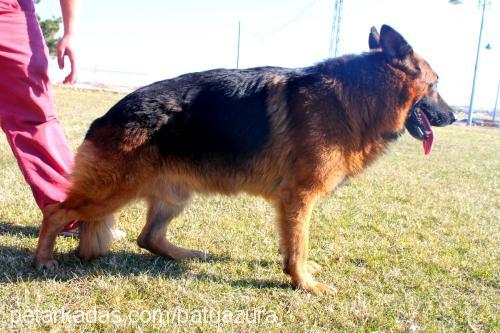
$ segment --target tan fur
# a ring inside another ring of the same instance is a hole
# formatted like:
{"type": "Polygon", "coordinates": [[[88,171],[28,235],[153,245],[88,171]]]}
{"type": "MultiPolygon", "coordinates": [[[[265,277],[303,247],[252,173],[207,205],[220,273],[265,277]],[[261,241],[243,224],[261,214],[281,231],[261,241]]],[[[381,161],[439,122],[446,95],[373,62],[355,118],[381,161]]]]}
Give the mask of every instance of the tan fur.
{"type": "MultiPolygon", "coordinates": [[[[168,225],[182,210],[189,201],[193,193],[215,193],[232,194],[244,192],[264,197],[275,206],[278,216],[277,226],[280,238],[280,248],[284,257],[283,267],[295,286],[316,294],[334,291],[331,287],[315,281],[311,275],[320,268],[318,264],[308,261],[308,238],[309,220],[314,204],[321,196],[335,188],[346,178],[360,173],[384,152],[386,145],[383,133],[402,131],[410,108],[426,91],[425,81],[436,76],[421,58],[415,57],[416,64],[424,73],[418,79],[406,77],[394,70],[394,93],[377,99],[351,88],[345,87],[343,82],[332,78],[324,79],[321,83],[324,89],[319,92],[315,87],[303,86],[293,97],[287,98],[287,77],[277,75],[268,81],[267,111],[272,125],[269,142],[266,147],[248,159],[246,167],[226,174],[214,167],[206,166],[200,173],[199,166],[176,158],[162,159],[156,146],[147,144],[147,130],[100,128],[91,141],[87,140],[80,146],[76,158],[71,187],[64,203],[46,208],[36,255],[36,266],[49,268],[55,265],[52,255],[56,235],[70,220],[77,219],[82,221],[79,255],[87,260],[106,253],[111,244],[112,213],[137,198],[142,198],[149,204],[147,221],[137,240],[139,246],[159,255],[175,259],[206,258],[206,253],[181,248],[169,242],[166,236],[168,225]],[[341,114],[332,111],[332,105],[340,105],[355,111],[341,114]],[[299,126],[291,126],[292,119],[299,126]]],[[[171,107],[179,107],[174,100],[171,107]]]]}
{"type": "Polygon", "coordinates": [[[81,221],[79,231],[80,229],[80,242],[78,250],[78,256],[86,261],[102,256],[108,253],[113,241],[113,237],[112,230],[114,226],[114,217],[111,215],[99,220],[89,222],[81,221]]]}

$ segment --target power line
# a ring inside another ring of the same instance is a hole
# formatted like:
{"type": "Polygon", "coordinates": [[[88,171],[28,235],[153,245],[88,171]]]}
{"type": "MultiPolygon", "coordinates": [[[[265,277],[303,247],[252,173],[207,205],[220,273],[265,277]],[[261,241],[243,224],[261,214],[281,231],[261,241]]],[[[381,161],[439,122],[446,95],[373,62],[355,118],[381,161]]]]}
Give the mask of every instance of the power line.
{"type": "Polygon", "coordinates": [[[241,27],[245,29],[251,35],[256,38],[263,39],[282,31],[286,28],[291,24],[297,21],[303,17],[306,13],[308,11],[318,2],[318,0],[314,0],[305,7],[294,17],[293,18],[286,21],[281,25],[277,28],[265,33],[259,34],[260,33],[255,33],[250,29],[244,25],[242,23],[241,27]]]}

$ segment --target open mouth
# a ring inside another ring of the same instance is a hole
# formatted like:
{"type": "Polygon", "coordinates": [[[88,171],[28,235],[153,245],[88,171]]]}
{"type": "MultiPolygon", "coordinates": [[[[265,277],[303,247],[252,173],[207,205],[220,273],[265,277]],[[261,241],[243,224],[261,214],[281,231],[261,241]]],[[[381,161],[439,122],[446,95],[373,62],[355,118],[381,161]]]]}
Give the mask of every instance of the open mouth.
{"type": "Polygon", "coordinates": [[[415,138],[423,142],[423,147],[426,156],[431,152],[434,141],[434,133],[431,126],[430,122],[428,118],[425,114],[420,108],[415,106],[411,110],[405,125],[410,134],[415,138]]]}

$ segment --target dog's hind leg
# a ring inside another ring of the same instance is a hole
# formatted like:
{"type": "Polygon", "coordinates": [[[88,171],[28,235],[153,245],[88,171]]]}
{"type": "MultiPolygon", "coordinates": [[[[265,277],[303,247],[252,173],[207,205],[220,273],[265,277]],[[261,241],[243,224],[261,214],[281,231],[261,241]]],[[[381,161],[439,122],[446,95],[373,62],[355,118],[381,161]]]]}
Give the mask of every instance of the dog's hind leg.
{"type": "Polygon", "coordinates": [[[88,201],[69,210],[74,211],[80,220],[80,241],[77,254],[83,261],[88,261],[108,253],[113,241],[113,236],[112,231],[115,221],[113,213],[121,207],[124,206],[135,197],[135,193],[124,189],[116,188],[113,192],[108,194],[106,199],[98,202],[88,201]]]}
{"type": "Polygon", "coordinates": [[[170,222],[180,213],[190,200],[191,194],[188,189],[180,185],[165,184],[161,190],[151,194],[147,197],[148,207],[147,221],[137,240],[139,246],[148,250],[151,252],[164,257],[177,260],[197,258],[206,259],[207,255],[201,251],[192,250],[179,247],[171,243],[166,237],[167,228],[170,222]]]}
{"type": "Polygon", "coordinates": [[[130,201],[134,197],[133,193],[124,194],[125,191],[117,191],[113,194],[110,194],[106,200],[96,203],[88,199],[70,193],[69,197],[63,202],[59,204],[47,206],[44,210],[44,215],[37,248],[35,255],[35,267],[38,269],[46,268],[51,269],[57,266],[57,262],[53,258],[53,251],[56,238],[59,232],[72,220],[80,220],[80,244],[78,250],[78,256],[84,260],[89,260],[107,253],[112,243],[113,239],[111,231],[114,223],[113,212],[130,201]]]}
{"type": "Polygon", "coordinates": [[[43,210],[43,219],[37,247],[35,254],[35,260],[34,264],[36,269],[52,269],[57,267],[57,261],[54,260],[53,253],[56,238],[59,232],[70,222],[76,218],[73,213],[61,208],[61,204],[53,204],[46,206],[43,210]]]}
{"type": "Polygon", "coordinates": [[[100,219],[92,221],[81,221],[80,226],[80,241],[78,249],[78,255],[83,261],[88,261],[108,253],[113,241],[113,237],[112,230],[115,223],[114,216],[112,214],[100,219]]]}
{"type": "Polygon", "coordinates": [[[98,149],[93,142],[86,140],[79,148],[75,160],[75,166],[72,173],[70,186],[67,198],[60,204],[48,206],[44,211],[44,216],[38,245],[35,257],[35,267],[40,268],[53,268],[56,264],[53,258],[53,249],[57,235],[66,224],[73,220],[80,220],[80,242],[78,254],[82,259],[87,260],[103,255],[109,250],[113,239],[111,230],[114,223],[112,214],[137,196],[140,178],[126,177],[127,173],[134,174],[134,164],[125,162],[124,156],[119,152],[109,149],[98,149]]]}

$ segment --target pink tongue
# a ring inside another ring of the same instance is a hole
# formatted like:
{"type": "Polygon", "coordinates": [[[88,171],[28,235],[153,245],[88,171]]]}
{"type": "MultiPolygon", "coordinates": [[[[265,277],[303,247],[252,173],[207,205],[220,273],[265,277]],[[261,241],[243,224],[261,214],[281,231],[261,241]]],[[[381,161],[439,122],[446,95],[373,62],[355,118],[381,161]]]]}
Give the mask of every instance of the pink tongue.
{"type": "Polygon", "coordinates": [[[423,122],[425,133],[427,134],[427,138],[423,142],[423,146],[425,154],[426,155],[430,154],[434,141],[434,134],[430,123],[424,112],[419,111],[423,122]]]}

